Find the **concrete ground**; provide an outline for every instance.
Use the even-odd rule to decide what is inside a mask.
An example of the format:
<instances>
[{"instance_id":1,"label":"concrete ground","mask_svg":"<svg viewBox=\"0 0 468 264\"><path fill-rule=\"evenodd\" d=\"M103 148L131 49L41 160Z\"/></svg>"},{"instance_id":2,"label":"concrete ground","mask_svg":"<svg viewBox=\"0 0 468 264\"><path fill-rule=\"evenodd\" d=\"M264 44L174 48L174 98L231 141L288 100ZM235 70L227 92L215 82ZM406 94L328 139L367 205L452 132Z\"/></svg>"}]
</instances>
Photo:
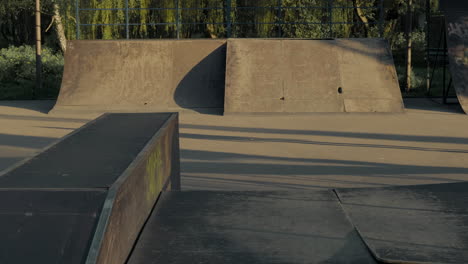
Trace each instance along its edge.
<instances>
[{"instance_id":1,"label":"concrete ground","mask_svg":"<svg viewBox=\"0 0 468 264\"><path fill-rule=\"evenodd\" d=\"M218 190L305 189L323 189L335 187L372 187L464 181L468 180L468 117L456 106L441 106L424 99L406 100L407 113L401 114L335 114L232 116L186 113L180 115L182 187L185 191L191 189ZM94 118L97 114L76 115L66 114L47 114L53 105L54 101L2 101L0 105L0 171L5 170L17 162L32 156L48 145Z\"/></svg>"}]
</instances>

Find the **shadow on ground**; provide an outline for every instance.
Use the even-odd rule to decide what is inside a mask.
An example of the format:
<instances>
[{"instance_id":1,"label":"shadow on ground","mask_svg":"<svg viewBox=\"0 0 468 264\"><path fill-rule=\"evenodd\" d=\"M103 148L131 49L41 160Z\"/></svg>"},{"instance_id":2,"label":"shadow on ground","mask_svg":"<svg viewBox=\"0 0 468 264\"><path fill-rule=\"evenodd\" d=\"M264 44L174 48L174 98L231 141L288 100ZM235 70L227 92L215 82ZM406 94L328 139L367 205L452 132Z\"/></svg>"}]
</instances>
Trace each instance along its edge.
<instances>
[{"instance_id":1,"label":"shadow on ground","mask_svg":"<svg viewBox=\"0 0 468 264\"><path fill-rule=\"evenodd\" d=\"M405 108L411 110L420 110L429 111L433 113L435 112L446 113L452 113L461 114L465 115L464 111L456 98L452 99L449 104L443 104L442 100L438 98L430 99L432 98L405 98L404 100Z\"/></svg>"},{"instance_id":2,"label":"shadow on ground","mask_svg":"<svg viewBox=\"0 0 468 264\"><path fill-rule=\"evenodd\" d=\"M468 137L459 137L437 136L420 136L410 135L392 134L374 133L352 132L327 131L315 130L305 130L283 129L258 128L250 127L231 127L223 126L203 125L181 124L179 128L188 129L197 129L218 131L241 132L253 133L274 134L302 135L317 136L338 137L362 139L391 140L389 141L402 141L404 142L409 141L416 142L439 143L468 144ZM216 140L216 136L206 135L198 135L208 140L211 137ZM191 134L187 134L189 138ZM282 138L277 140L283 140Z\"/></svg>"},{"instance_id":3,"label":"shadow on ground","mask_svg":"<svg viewBox=\"0 0 468 264\"><path fill-rule=\"evenodd\" d=\"M0 101L0 107L10 107L14 108L25 109L34 111L46 114L47 113L52 109L55 103L55 100L30 100L28 101L21 100L17 101Z\"/></svg>"}]
</instances>

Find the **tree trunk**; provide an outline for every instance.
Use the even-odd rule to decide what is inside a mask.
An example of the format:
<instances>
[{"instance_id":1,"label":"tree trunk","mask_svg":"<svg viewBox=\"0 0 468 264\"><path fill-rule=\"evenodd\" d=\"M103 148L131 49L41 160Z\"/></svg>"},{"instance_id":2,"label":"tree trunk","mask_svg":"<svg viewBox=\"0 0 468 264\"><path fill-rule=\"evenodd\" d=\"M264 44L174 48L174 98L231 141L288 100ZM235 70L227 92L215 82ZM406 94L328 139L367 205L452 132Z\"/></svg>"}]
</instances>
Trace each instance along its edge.
<instances>
[{"instance_id":1,"label":"tree trunk","mask_svg":"<svg viewBox=\"0 0 468 264\"><path fill-rule=\"evenodd\" d=\"M53 4L54 13L53 20L54 18L55 27L57 34L58 41L61 49L65 54L67 44L67 40L66 38L64 29L61 16L60 13L60 9L58 4L56 3Z\"/></svg>"},{"instance_id":2,"label":"tree trunk","mask_svg":"<svg viewBox=\"0 0 468 264\"><path fill-rule=\"evenodd\" d=\"M212 39L218 38L218 37L215 33L215 26L212 24L206 24L206 29L208 33Z\"/></svg>"},{"instance_id":3,"label":"tree trunk","mask_svg":"<svg viewBox=\"0 0 468 264\"><path fill-rule=\"evenodd\" d=\"M32 92L32 99L36 99L36 97L37 93L41 91L42 85L42 61L41 57L42 51L42 44L41 19L41 9L40 0L36 0L35 20L36 34L36 86L34 90Z\"/></svg>"},{"instance_id":4,"label":"tree trunk","mask_svg":"<svg viewBox=\"0 0 468 264\"><path fill-rule=\"evenodd\" d=\"M359 0L353 0L353 1L355 8L357 14L359 18L363 24L365 29L365 34L366 38L368 36L369 28L369 22L367 18L360 7L360 5Z\"/></svg>"}]
</instances>

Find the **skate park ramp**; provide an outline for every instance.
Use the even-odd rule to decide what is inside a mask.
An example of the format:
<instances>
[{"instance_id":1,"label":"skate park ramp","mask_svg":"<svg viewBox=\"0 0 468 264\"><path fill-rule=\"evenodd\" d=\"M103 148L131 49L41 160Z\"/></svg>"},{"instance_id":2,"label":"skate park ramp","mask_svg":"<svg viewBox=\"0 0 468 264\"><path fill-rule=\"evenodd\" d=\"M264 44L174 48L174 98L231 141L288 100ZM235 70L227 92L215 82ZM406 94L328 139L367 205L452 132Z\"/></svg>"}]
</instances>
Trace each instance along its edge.
<instances>
[{"instance_id":1,"label":"skate park ramp","mask_svg":"<svg viewBox=\"0 0 468 264\"><path fill-rule=\"evenodd\" d=\"M282 39L229 39L227 50L225 113L257 113L272 112L276 113L285 112L289 113L312 112L404 112L404 107L390 48L386 41L381 39L340 39L326 40Z\"/></svg>"},{"instance_id":2,"label":"skate park ramp","mask_svg":"<svg viewBox=\"0 0 468 264\"><path fill-rule=\"evenodd\" d=\"M206 40L118 40L114 41L98 40L86 40L70 41L65 57L65 67L59 96L53 111L78 110L117 111L121 110L146 111L178 111L182 109L203 110L203 109L222 108L224 103L225 47L225 40Z\"/></svg>"},{"instance_id":3,"label":"skate park ramp","mask_svg":"<svg viewBox=\"0 0 468 264\"><path fill-rule=\"evenodd\" d=\"M452 80L457 96L459 102L465 113L468 113L468 1L449 0L441 1L446 23L447 41L449 64Z\"/></svg>"},{"instance_id":4,"label":"skate park ramp","mask_svg":"<svg viewBox=\"0 0 468 264\"><path fill-rule=\"evenodd\" d=\"M467 182L380 188L346 189L338 189L337 193L345 211L368 247L377 260L386 263L467 263L468 257L468 210L466 206L468 203Z\"/></svg>"}]
</instances>

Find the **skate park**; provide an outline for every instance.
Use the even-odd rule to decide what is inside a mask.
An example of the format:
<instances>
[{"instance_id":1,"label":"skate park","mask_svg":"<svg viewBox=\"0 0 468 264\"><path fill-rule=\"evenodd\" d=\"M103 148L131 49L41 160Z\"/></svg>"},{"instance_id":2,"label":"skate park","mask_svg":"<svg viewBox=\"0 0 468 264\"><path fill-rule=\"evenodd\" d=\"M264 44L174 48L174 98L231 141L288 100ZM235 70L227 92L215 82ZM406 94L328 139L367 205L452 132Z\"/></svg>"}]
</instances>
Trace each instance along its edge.
<instances>
[{"instance_id":1,"label":"skate park","mask_svg":"<svg viewBox=\"0 0 468 264\"><path fill-rule=\"evenodd\" d=\"M427 99L402 99L393 63L385 42L378 39L292 40L261 39L126 41L72 41L66 59L61 91L57 101L1 102L0 184L4 197L1 209L5 217L3 231L9 239L2 241L2 261L6 263L251 263L464 263L468 258L466 192L468 145L464 86L466 67L459 63L457 43L448 37L452 71L460 73L453 79L460 105L439 105ZM302 46L304 54L293 54L288 47ZM148 89L149 83L157 83L156 87Z\"/></svg>"}]
</instances>

